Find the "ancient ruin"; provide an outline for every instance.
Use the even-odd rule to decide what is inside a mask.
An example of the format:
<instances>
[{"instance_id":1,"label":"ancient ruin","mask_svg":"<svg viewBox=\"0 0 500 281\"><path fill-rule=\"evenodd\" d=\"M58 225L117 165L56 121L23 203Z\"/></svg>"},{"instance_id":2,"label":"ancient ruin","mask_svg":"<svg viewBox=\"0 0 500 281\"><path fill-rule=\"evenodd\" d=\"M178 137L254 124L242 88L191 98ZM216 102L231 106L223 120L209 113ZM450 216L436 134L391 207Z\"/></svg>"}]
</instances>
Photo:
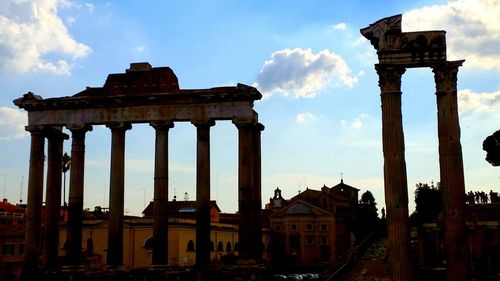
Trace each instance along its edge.
<instances>
[{"instance_id":1,"label":"ancient ruin","mask_svg":"<svg viewBox=\"0 0 500 281\"><path fill-rule=\"evenodd\" d=\"M168 218L167 213L168 191L168 132L175 122L191 122L197 129L196 200L198 204L196 223L196 265L199 270L204 270L210 262L210 127L215 125L215 120L230 120L236 125L239 136L239 176L238 183L240 260L257 261L262 257L261 248L262 238L260 221L261 191L260 135L265 126L258 122L258 115L253 109L253 102L263 97L255 88L241 84L231 87L189 90L180 89L174 72L169 67L153 67L148 63L132 63L125 73L110 74L103 87L88 88L72 96L44 99L30 92L13 102L28 112L28 125L25 129L31 133L31 148L29 172L25 262L23 272L24 278L39 267L42 199L44 180L44 153L45 139L48 139L47 195L46 202L47 213L45 223L43 268L50 272L58 269L58 251L59 239L58 224L61 193L61 164L63 141L69 137L61 131L64 127L71 131L71 164L66 264L68 270L81 268L82 234L82 221L84 190L85 135L92 130L92 125L105 125L110 129L112 142L110 177L108 243L106 262L108 268L119 269L123 261L124 171L125 132L135 123L148 123L156 131L154 181L154 213L152 266L157 268L168 265Z\"/></svg>"},{"instance_id":2,"label":"ancient ruin","mask_svg":"<svg viewBox=\"0 0 500 281\"><path fill-rule=\"evenodd\" d=\"M457 104L457 73L464 60L454 61L446 61L446 52L445 31L402 32L401 27L402 15L394 15L380 20L361 30L362 35L368 39L377 51L379 62L375 67L379 77L379 86L381 90L384 167L385 197L387 211L389 260L392 267L392 280L413 280L411 264L408 218L408 194L401 108L401 77L407 68L430 67L434 73L436 89L439 148L440 179L443 197L444 244L447 267L447 280L467 280L468 270L468 255L465 231L464 211L465 207L465 191L463 165Z\"/></svg>"}]
</instances>

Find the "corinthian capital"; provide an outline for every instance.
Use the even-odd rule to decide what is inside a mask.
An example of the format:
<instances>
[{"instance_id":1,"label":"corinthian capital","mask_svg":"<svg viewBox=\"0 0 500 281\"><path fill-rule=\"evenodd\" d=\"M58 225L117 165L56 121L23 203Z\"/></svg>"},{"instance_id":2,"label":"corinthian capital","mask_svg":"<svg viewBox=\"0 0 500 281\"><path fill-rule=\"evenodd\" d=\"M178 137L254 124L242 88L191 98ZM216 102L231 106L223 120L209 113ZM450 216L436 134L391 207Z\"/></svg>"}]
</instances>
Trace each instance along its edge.
<instances>
[{"instance_id":1,"label":"corinthian capital","mask_svg":"<svg viewBox=\"0 0 500 281\"><path fill-rule=\"evenodd\" d=\"M377 64L375 66L377 73L379 76L379 86L382 92L401 92L401 80L402 74L404 74L406 69L403 67L391 65L387 65Z\"/></svg>"},{"instance_id":2,"label":"corinthian capital","mask_svg":"<svg viewBox=\"0 0 500 281\"><path fill-rule=\"evenodd\" d=\"M457 80L458 68L463 64L464 60L459 60L461 61L446 62L434 65L432 67L434 74L435 81L436 87L436 92L439 93L445 92L456 91Z\"/></svg>"}]
</instances>

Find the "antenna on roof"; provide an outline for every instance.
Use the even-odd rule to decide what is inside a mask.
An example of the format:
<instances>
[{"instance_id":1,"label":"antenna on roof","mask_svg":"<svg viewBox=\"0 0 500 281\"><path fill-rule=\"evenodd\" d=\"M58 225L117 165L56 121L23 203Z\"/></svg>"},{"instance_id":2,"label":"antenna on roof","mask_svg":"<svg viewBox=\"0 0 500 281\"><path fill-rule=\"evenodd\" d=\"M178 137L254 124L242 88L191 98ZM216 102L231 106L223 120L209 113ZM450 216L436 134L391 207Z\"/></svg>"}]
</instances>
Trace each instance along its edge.
<instances>
[{"instance_id":1,"label":"antenna on roof","mask_svg":"<svg viewBox=\"0 0 500 281\"><path fill-rule=\"evenodd\" d=\"M343 172L340 173L341 179L341 183L343 183Z\"/></svg>"},{"instance_id":2,"label":"antenna on roof","mask_svg":"<svg viewBox=\"0 0 500 281\"><path fill-rule=\"evenodd\" d=\"M6 176L4 173L4 178L3 193L3 198L6 198Z\"/></svg>"},{"instance_id":3,"label":"antenna on roof","mask_svg":"<svg viewBox=\"0 0 500 281\"><path fill-rule=\"evenodd\" d=\"M22 200L23 196L23 186L24 176L21 177L20 190L20 196L19 203L22 203L23 199Z\"/></svg>"}]
</instances>

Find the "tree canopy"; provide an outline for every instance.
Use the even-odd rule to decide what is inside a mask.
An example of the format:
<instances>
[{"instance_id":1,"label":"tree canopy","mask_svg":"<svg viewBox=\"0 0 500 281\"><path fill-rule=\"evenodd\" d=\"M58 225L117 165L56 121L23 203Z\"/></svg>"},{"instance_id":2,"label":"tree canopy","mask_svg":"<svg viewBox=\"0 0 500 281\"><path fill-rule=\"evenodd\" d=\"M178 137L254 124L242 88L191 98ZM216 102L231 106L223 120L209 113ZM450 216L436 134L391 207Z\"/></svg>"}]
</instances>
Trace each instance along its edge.
<instances>
[{"instance_id":1,"label":"tree canopy","mask_svg":"<svg viewBox=\"0 0 500 281\"><path fill-rule=\"evenodd\" d=\"M439 183L436 184L436 187L432 182L430 185L426 183L416 183L415 198L415 203L416 205L415 210L411 217L412 222L418 224L428 222L433 222L437 221L437 218L442 209L442 194Z\"/></svg>"},{"instance_id":2,"label":"tree canopy","mask_svg":"<svg viewBox=\"0 0 500 281\"><path fill-rule=\"evenodd\" d=\"M361 196L358 206L358 216L357 225L358 235L364 236L370 233L378 230L379 225L378 210L376 206L377 204L373 195L370 191L365 191Z\"/></svg>"},{"instance_id":3,"label":"tree canopy","mask_svg":"<svg viewBox=\"0 0 500 281\"><path fill-rule=\"evenodd\" d=\"M483 142L483 150L487 152L486 159L491 165L496 166L500 166L500 130L499 130L494 133L486 138Z\"/></svg>"}]
</instances>

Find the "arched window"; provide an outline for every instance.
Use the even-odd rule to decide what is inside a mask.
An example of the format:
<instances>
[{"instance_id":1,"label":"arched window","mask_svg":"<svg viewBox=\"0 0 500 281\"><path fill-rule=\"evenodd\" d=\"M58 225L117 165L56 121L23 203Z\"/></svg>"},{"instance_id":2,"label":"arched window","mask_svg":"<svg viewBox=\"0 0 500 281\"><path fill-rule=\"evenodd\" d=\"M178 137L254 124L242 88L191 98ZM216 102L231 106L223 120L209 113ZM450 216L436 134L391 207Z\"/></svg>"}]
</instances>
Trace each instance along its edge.
<instances>
[{"instance_id":1,"label":"arched window","mask_svg":"<svg viewBox=\"0 0 500 281\"><path fill-rule=\"evenodd\" d=\"M239 251L239 244L237 241L234 246L234 251Z\"/></svg>"},{"instance_id":2,"label":"arched window","mask_svg":"<svg viewBox=\"0 0 500 281\"><path fill-rule=\"evenodd\" d=\"M232 247L230 242L227 242L226 247L226 252L231 252L232 251Z\"/></svg>"},{"instance_id":3,"label":"arched window","mask_svg":"<svg viewBox=\"0 0 500 281\"><path fill-rule=\"evenodd\" d=\"M143 249L144 247L147 250L153 250L153 237L149 237L144 243Z\"/></svg>"},{"instance_id":4,"label":"arched window","mask_svg":"<svg viewBox=\"0 0 500 281\"><path fill-rule=\"evenodd\" d=\"M215 247L214 244L214 243L212 240L210 243L210 251L212 251L213 252Z\"/></svg>"},{"instance_id":5,"label":"arched window","mask_svg":"<svg viewBox=\"0 0 500 281\"><path fill-rule=\"evenodd\" d=\"M193 252L195 250L195 246L193 240L189 240L188 244L187 245L187 252Z\"/></svg>"},{"instance_id":6,"label":"arched window","mask_svg":"<svg viewBox=\"0 0 500 281\"><path fill-rule=\"evenodd\" d=\"M224 249L223 244L220 240L217 247L217 251L222 252Z\"/></svg>"}]
</instances>

